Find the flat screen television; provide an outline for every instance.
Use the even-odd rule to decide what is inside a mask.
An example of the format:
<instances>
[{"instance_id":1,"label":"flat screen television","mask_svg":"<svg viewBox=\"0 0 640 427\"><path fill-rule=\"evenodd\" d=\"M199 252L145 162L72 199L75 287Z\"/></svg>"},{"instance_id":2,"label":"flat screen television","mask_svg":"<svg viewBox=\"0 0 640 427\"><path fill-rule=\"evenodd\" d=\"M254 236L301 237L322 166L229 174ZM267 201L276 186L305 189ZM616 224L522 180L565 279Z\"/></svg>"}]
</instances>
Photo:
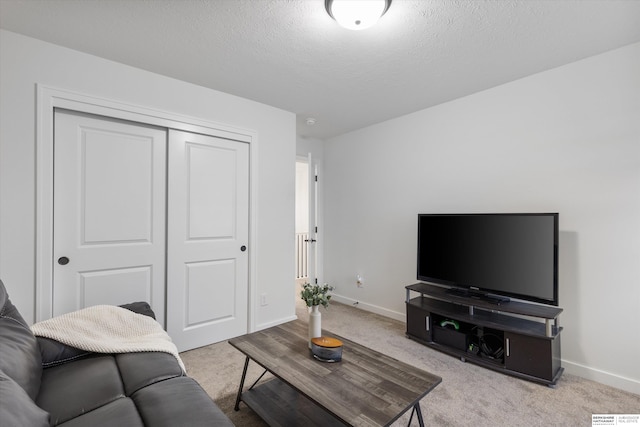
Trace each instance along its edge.
<instances>
[{"instance_id":1,"label":"flat screen television","mask_svg":"<svg viewBox=\"0 0 640 427\"><path fill-rule=\"evenodd\" d=\"M497 214L418 214L417 280L448 286L451 292L474 297L485 297L499 304L508 301L509 297L558 306L558 213L501 213Z\"/></svg>"}]
</instances>

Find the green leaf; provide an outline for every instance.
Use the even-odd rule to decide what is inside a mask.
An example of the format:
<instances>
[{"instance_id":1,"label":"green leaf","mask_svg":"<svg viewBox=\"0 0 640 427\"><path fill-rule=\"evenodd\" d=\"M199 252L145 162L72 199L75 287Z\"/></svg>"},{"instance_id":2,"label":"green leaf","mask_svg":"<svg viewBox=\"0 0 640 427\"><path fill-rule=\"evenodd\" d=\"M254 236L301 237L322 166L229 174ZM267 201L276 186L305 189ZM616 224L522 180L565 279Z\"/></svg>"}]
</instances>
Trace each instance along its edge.
<instances>
[{"instance_id":1,"label":"green leaf","mask_svg":"<svg viewBox=\"0 0 640 427\"><path fill-rule=\"evenodd\" d=\"M310 307L317 305L321 305L326 308L328 307L329 301L332 297L327 293L335 289L327 284L322 285L306 283L302 285L301 296L302 300L304 300L307 306Z\"/></svg>"}]
</instances>

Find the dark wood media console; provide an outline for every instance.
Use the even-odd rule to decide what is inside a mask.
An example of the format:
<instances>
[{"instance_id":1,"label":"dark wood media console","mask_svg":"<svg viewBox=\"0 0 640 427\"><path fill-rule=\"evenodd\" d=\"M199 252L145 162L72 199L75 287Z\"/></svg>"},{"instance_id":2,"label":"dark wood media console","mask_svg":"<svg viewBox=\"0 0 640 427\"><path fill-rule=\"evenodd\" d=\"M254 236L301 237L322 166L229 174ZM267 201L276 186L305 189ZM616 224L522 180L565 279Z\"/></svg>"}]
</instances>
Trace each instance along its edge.
<instances>
[{"instance_id":1,"label":"dark wood media console","mask_svg":"<svg viewBox=\"0 0 640 427\"><path fill-rule=\"evenodd\" d=\"M498 304L480 299L459 296L448 293L446 288L424 283L417 283L406 287L406 308L407 312L406 333L408 337L425 345L467 361L513 376L549 385L554 386L564 371L561 365L560 333L563 329L558 326L558 317L563 310L557 307L539 305L516 301L505 302ZM411 292L415 292L420 295L411 299ZM440 324L447 321L451 321L445 328Z\"/></svg>"}]
</instances>

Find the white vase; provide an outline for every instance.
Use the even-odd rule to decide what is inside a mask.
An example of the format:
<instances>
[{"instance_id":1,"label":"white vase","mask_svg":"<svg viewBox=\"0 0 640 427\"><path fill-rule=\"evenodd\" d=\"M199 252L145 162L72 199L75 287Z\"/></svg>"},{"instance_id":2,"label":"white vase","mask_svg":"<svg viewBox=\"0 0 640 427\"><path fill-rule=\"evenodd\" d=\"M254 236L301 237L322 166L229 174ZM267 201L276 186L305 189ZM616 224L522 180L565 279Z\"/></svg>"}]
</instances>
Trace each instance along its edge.
<instances>
[{"instance_id":1,"label":"white vase","mask_svg":"<svg viewBox=\"0 0 640 427\"><path fill-rule=\"evenodd\" d=\"M311 348L311 339L317 337L321 337L321 314L319 310L319 305L311 306L311 310L309 314L309 348Z\"/></svg>"}]
</instances>

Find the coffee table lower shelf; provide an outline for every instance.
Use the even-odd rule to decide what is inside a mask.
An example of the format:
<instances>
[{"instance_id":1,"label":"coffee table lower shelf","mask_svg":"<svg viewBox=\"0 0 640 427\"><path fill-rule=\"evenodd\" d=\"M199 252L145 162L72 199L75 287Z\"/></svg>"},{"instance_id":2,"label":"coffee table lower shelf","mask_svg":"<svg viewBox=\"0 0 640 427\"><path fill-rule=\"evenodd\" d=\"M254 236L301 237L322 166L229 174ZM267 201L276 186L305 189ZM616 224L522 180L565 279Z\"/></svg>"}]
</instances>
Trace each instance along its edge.
<instances>
[{"instance_id":1,"label":"coffee table lower shelf","mask_svg":"<svg viewBox=\"0 0 640 427\"><path fill-rule=\"evenodd\" d=\"M286 427L294 425L315 426L344 426L344 424L296 390L277 378L273 378L242 393L240 399L259 416L271 426L279 426Z\"/></svg>"}]
</instances>

